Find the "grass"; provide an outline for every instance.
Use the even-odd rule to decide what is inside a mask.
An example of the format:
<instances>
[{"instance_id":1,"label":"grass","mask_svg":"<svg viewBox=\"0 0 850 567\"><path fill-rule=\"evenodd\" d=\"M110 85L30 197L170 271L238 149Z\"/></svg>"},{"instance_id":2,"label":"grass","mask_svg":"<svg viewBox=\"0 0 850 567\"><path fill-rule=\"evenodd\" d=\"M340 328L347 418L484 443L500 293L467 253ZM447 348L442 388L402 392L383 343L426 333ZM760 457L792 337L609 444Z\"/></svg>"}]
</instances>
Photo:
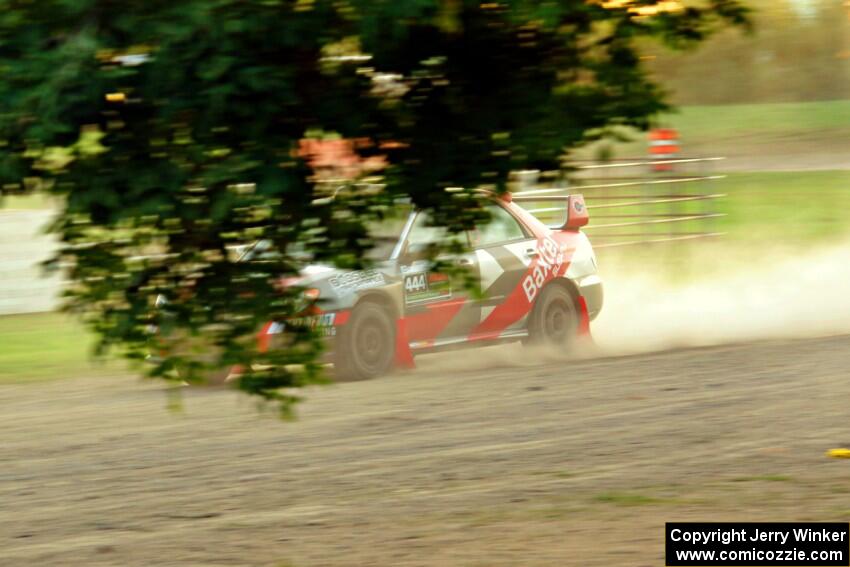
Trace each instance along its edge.
<instances>
[{"instance_id":1,"label":"grass","mask_svg":"<svg viewBox=\"0 0 850 567\"><path fill-rule=\"evenodd\" d=\"M569 479L577 477L577 473L569 471L558 471L552 474L555 478L564 479Z\"/></svg>"},{"instance_id":2,"label":"grass","mask_svg":"<svg viewBox=\"0 0 850 567\"><path fill-rule=\"evenodd\" d=\"M653 505L673 503L674 501L670 499L661 498L648 496L636 493L612 492L607 492L596 495L593 500L597 502L610 504L627 507Z\"/></svg>"},{"instance_id":3,"label":"grass","mask_svg":"<svg viewBox=\"0 0 850 567\"><path fill-rule=\"evenodd\" d=\"M733 478L732 482L740 483L741 482L789 482L793 480L791 477L784 475L771 474L769 475L762 475Z\"/></svg>"},{"instance_id":4,"label":"grass","mask_svg":"<svg viewBox=\"0 0 850 567\"><path fill-rule=\"evenodd\" d=\"M718 229L725 231L735 240L751 240L754 236L773 238L788 243L831 239L850 234L850 223L847 218L847 212L850 208L850 171L812 171L804 172L737 173L711 183L711 191L726 193L729 197L719 202L718 209L728 215L717 222Z\"/></svg>"},{"instance_id":5,"label":"grass","mask_svg":"<svg viewBox=\"0 0 850 567\"><path fill-rule=\"evenodd\" d=\"M845 132L850 122L850 100L812 102L694 106L683 107L679 111L663 116L662 120L700 143L721 143L739 138L743 135L749 138L777 139L795 135L823 134L828 135L838 131Z\"/></svg>"},{"instance_id":6,"label":"grass","mask_svg":"<svg viewBox=\"0 0 850 567\"><path fill-rule=\"evenodd\" d=\"M795 148L829 151L850 148L850 101L846 100L829 101L699 106L687 106L659 117L659 124L674 128L679 132L682 154L743 155L761 155L767 149L782 147L789 151ZM595 156L602 147L608 146L616 157L647 155L646 133L625 129L620 132L631 139L625 142L599 142L577 152L577 157L588 158Z\"/></svg>"},{"instance_id":7,"label":"grass","mask_svg":"<svg viewBox=\"0 0 850 567\"><path fill-rule=\"evenodd\" d=\"M460 520L465 527L473 528L510 523L518 523L561 520L574 518L587 507L582 504L577 504L575 498L553 497L544 504L536 502L524 502L500 506L474 509L458 515Z\"/></svg>"},{"instance_id":8,"label":"grass","mask_svg":"<svg viewBox=\"0 0 850 567\"><path fill-rule=\"evenodd\" d=\"M66 315L54 313L0 316L0 384L39 381L60 378L96 375L117 371L120 367L117 362L93 363L90 354L95 339L82 326Z\"/></svg>"}]
</instances>

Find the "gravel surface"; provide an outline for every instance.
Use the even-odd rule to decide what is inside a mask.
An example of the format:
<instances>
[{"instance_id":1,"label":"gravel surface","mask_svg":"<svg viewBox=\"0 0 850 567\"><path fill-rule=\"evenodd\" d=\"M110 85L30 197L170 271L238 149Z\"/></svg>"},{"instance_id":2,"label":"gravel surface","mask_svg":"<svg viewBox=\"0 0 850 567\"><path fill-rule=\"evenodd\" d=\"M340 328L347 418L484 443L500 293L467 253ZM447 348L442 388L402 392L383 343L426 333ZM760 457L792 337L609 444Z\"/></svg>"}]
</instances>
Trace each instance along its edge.
<instances>
[{"instance_id":1,"label":"gravel surface","mask_svg":"<svg viewBox=\"0 0 850 567\"><path fill-rule=\"evenodd\" d=\"M850 444L850 336L801 341L779 341L570 362L550 359L517 367L485 367L450 373L450 364L426 359L418 371L382 379L309 389L296 422L281 422L234 392L211 389L183 390L183 412L169 411L162 385L130 378L64 380L0 388L0 566L128 566L193 565L343 566L662 565L664 521L682 520L849 520L850 512L850 462L825 458L825 450Z\"/></svg>"}]
</instances>

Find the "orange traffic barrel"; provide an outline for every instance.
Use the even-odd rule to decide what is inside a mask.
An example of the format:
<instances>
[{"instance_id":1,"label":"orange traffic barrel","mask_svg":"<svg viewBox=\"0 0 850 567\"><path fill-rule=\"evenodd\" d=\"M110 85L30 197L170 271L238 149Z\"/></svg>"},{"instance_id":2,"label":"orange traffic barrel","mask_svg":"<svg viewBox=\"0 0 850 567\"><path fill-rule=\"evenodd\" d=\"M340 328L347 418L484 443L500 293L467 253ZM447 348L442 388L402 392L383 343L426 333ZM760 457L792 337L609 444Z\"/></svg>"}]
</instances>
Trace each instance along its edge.
<instances>
[{"instance_id":1,"label":"orange traffic barrel","mask_svg":"<svg viewBox=\"0 0 850 567\"><path fill-rule=\"evenodd\" d=\"M677 129L669 128L654 128L649 131L649 148L650 156L653 160L652 166L654 171L671 171L673 168L671 163L657 163L675 159L680 149Z\"/></svg>"}]
</instances>

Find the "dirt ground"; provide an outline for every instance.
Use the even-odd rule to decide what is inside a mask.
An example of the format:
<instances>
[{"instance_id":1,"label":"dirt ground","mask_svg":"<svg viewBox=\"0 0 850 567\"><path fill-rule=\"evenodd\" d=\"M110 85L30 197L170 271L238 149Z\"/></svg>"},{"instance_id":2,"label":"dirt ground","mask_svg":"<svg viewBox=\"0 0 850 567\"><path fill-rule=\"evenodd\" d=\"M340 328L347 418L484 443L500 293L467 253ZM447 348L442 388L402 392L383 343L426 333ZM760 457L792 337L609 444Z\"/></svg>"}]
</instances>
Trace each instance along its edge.
<instances>
[{"instance_id":1,"label":"dirt ground","mask_svg":"<svg viewBox=\"0 0 850 567\"><path fill-rule=\"evenodd\" d=\"M571 362L549 360L539 365L446 372L447 363L425 360L419 372L309 390L296 422L282 423L231 391L214 390L183 391L184 413L169 412L162 386L128 377L72 380L0 388L0 566L146 566L179 565L344 566L663 565L663 522L679 520L844 520L850 519L850 462L826 458L825 450L850 443L850 336L798 341L780 341Z\"/></svg>"}]
</instances>

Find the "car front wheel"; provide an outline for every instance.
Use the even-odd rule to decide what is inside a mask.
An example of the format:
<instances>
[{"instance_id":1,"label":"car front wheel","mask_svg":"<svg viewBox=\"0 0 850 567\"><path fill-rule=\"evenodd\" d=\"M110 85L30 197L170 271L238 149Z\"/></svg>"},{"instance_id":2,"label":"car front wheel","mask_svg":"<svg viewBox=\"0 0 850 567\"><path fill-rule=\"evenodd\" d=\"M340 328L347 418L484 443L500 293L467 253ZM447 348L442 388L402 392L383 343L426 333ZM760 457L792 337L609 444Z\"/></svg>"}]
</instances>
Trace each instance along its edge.
<instances>
[{"instance_id":1,"label":"car front wheel","mask_svg":"<svg viewBox=\"0 0 850 567\"><path fill-rule=\"evenodd\" d=\"M336 340L334 356L335 378L347 380L363 380L386 374L392 367L395 355L395 333L394 322L387 310L375 303L367 301L356 306L348 322L340 328Z\"/></svg>"}]
</instances>

